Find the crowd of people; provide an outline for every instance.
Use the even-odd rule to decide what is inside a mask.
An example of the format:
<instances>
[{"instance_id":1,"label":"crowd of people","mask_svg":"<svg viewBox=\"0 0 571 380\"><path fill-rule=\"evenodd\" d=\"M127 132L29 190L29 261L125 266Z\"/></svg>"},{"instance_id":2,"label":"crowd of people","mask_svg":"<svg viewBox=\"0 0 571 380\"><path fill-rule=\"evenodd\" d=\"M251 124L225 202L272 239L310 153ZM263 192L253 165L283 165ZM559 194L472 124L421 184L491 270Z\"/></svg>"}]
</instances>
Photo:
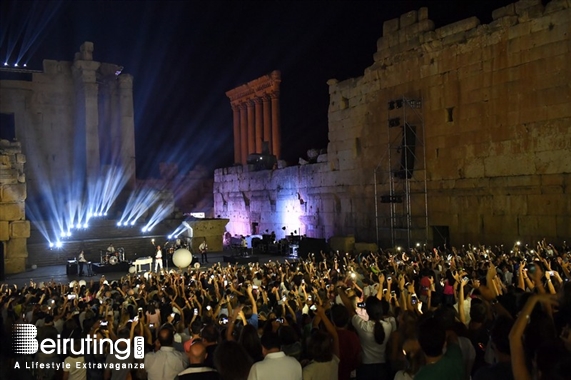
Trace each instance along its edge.
<instances>
[{"instance_id":1,"label":"crowd of people","mask_svg":"<svg viewBox=\"0 0 571 380\"><path fill-rule=\"evenodd\" d=\"M571 262L571 249L565 245L556 248L542 240L532 247L517 244L512 247L463 246L459 248L392 250L363 253L316 252L301 260L242 265L214 264L209 268L162 271L158 273L129 274L116 281L108 281L102 276L98 281L64 284L32 282L23 288L7 285L1 287L1 339L2 371L9 379L147 379L151 380L192 379L256 380L261 379L359 379L524 380L528 379L563 380L571 375ZM19 354L12 344L13 324L35 324L38 341L63 339L61 350L39 350L35 353ZM144 354L137 355L136 345Z\"/></svg>"}]
</instances>

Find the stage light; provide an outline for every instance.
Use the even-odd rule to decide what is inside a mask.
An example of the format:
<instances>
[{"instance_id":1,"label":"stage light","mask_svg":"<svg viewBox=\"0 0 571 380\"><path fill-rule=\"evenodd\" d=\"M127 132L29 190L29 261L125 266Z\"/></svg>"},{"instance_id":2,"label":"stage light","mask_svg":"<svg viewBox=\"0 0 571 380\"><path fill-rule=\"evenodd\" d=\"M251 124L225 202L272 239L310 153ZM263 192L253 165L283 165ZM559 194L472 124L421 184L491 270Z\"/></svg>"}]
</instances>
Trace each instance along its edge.
<instances>
[{"instance_id":1,"label":"stage light","mask_svg":"<svg viewBox=\"0 0 571 380\"><path fill-rule=\"evenodd\" d=\"M98 215L98 216L102 216L102 215L101 211Z\"/></svg>"},{"instance_id":2,"label":"stage light","mask_svg":"<svg viewBox=\"0 0 571 380\"><path fill-rule=\"evenodd\" d=\"M27 67L27 66L26 62L24 65L23 63L23 67Z\"/></svg>"},{"instance_id":3,"label":"stage light","mask_svg":"<svg viewBox=\"0 0 571 380\"><path fill-rule=\"evenodd\" d=\"M168 235L168 238L169 240L172 239L172 235Z\"/></svg>"},{"instance_id":4,"label":"stage light","mask_svg":"<svg viewBox=\"0 0 571 380\"><path fill-rule=\"evenodd\" d=\"M142 230L142 232L147 232L148 228L147 230L147 227L143 227Z\"/></svg>"},{"instance_id":5,"label":"stage light","mask_svg":"<svg viewBox=\"0 0 571 380\"><path fill-rule=\"evenodd\" d=\"M518 242L517 240L516 245L520 246L520 244L521 244L519 240Z\"/></svg>"},{"instance_id":6,"label":"stage light","mask_svg":"<svg viewBox=\"0 0 571 380\"><path fill-rule=\"evenodd\" d=\"M65 232L62 231L60 236L63 237L67 236L66 235Z\"/></svg>"},{"instance_id":7,"label":"stage light","mask_svg":"<svg viewBox=\"0 0 571 380\"><path fill-rule=\"evenodd\" d=\"M18 64L16 63L15 62L14 67L18 67Z\"/></svg>"},{"instance_id":8,"label":"stage light","mask_svg":"<svg viewBox=\"0 0 571 380\"><path fill-rule=\"evenodd\" d=\"M54 247L54 243L50 242L49 245L50 248L53 248Z\"/></svg>"},{"instance_id":9,"label":"stage light","mask_svg":"<svg viewBox=\"0 0 571 380\"><path fill-rule=\"evenodd\" d=\"M416 243L416 247L420 247L420 243Z\"/></svg>"},{"instance_id":10,"label":"stage light","mask_svg":"<svg viewBox=\"0 0 571 380\"><path fill-rule=\"evenodd\" d=\"M135 225L135 221L131 221L130 225L131 223L131 226Z\"/></svg>"},{"instance_id":11,"label":"stage light","mask_svg":"<svg viewBox=\"0 0 571 380\"><path fill-rule=\"evenodd\" d=\"M71 236L71 232L69 230L67 233L67 237L70 237Z\"/></svg>"},{"instance_id":12,"label":"stage light","mask_svg":"<svg viewBox=\"0 0 571 380\"><path fill-rule=\"evenodd\" d=\"M81 224L79 222L76 226L76 229L80 229L81 228Z\"/></svg>"},{"instance_id":13,"label":"stage light","mask_svg":"<svg viewBox=\"0 0 571 380\"><path fill-rule=\"evenodd\" d=\"M62 247L62 243L61 241L57 241L55 245L57 247L55 248L60 248Z\"/></svg>"},{"instance_id":14,"label":"stage light","mask_svg":"<svg viewBox=\"0 0 571 380\"><path fill-rule=\"evenodd\" d=\"M121 221L119 221L118 223L117 221L117 226L121 226Z\"/></svg>"},{"instance_id":15,"label":"stage light","mask_svg":"<svg viewBox=\"0 0 571 380\"><path fill-rule=\"evenodd\" d=\"M4 62L4 66L8 66L8 62Z\"/></svg>"},{"instance_id":16,"label":"stage light","mask_svg":"<svg viewBox=\"0 0 571 380\"><path fill-rule=\"evenodd\" d=\"M128 224L127 220L126 222L123 222L123 226L127 226Z\"/></svg>"},{"instance_id":17,"label":"stage light","mask_svg":"<svg viewBox=\"0 0 571 380\"><path fill-rule=\"evenodd\" d=\"M92 217L92 213L90 211L87 215L88 218L91 218ZM96 214L95 215L96 217Z\"/></svg>"},{"instance_id":18,"label":"stage light","mask_svg":"<svg viewBox=\"0 0 571 380\"><path fill-rule=\"evenodd\" d=\"M87 229L88 228L88 224L86 222L83 226L84 229Z\"/></svg>"},{"instance_id":19,"label":"stage light","mask_svg":"<svg viewBox=\"0 0 571 380\"><path fill-rule=\"evenodd\" d=\"M107 212L106 212L102 215L107 216Z\"/></svg>"}]
</instances>

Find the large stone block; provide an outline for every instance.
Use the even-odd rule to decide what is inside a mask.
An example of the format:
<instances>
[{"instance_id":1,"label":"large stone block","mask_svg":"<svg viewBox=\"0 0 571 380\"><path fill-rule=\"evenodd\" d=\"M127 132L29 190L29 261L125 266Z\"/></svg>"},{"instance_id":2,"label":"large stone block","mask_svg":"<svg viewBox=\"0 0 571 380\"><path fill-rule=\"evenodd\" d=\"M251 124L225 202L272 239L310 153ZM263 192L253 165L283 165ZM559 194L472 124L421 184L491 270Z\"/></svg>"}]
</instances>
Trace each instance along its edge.
<instances>
[{"instance_id":1,"label":"large stone block","mask_svg":"<svg viewBox=\"0 0 571 380\"><path fill-rule=\"evenodd\" d=\"M10 274L15 274L24 272L26 269L26 258L13 258L11 259L5 259L4 263L5 267L5 273L9 275Z\"/></svg>"},{"instance_id":2,"label":"large stone block","mask_svg":"<svg viewBox=\"0 0 571 380\"><path fill-rule=\"evenodd\" d=\"M399 30L399 18L394 18L383 23L383 36L386 36L395 32Z\"/></svg>"},{"instance_id":3,"label":"large stone block","mask_svg":"<svg viewBox=\"0 0 571 380\"><path fill-rule=\"evenodd\" d=\"M497 20L504 17L508 16L512 16L516 15L515 11L515 7L513 3L503 7L492 11L492 16L493 20Z\"/></svg>"},{"instance_id":4,"label":"large stone block","mask_svg":"<svg viewBox=\"0 0 571 380\"><path fill-rule=\"evenodd\" d=\"M15 221L10 223L10 238L29 238L30 236L30 225L29 221Z\"/></svg>"},{"instance_id":5,"label":"large stone block","mask_svg":"<svg viewBox=\"0 0 571 380\"><path fill-rule=\"evenodd\" d=\"M0 221L8 221L23 220L25 216L25 207L24 202L19 202L17 203L6 203L0 204Z\"/></svg>"},{"instance_id":6,"label":"large stone block","mask_svg":"<svg viewBox=\"0 0 571 380\"><path fill-rule=\"evenodd\" d=\"M329 239L329 244L332 250L342 253L353 251L355 247L355 236L334 236Z\"/></svg>"},{"instance_id":7,"label":"large stone block","mask_svg":"<svg viewBox=\"0 0 571 380\"><path fill-rule=\"evenodd\" d=\"M445 26L435 30L437 37L439 38L443 38L447 36L453 35L470 30L471 29L475 28L480 25L480 20L476 17L471 17Z\"/></svg>"},{"instance_id":8,"label":"large stone block","mask_svg":"<svg viewBox=\"0 0 571 380\"><path fill-rule=\"evenodd\" d=\"M400 27L401 29L417 22L418 20L417 10L413 10L401 15L400 18Z\"/></svg>"},{"instance_id":9,"label":"large stone block","mask_svg":"<svg viewBox=\"0 0 571 380\"><path fill-rule=\"evenodd\" d=\"M0 242L2 241L6 241L9 239L10 235L9 222L7 221L0 221Z\"/></svg>"},{"instance_id":10,"label":"large stone block","mask_svg":"<svg viewBox=\"0 0 571 380\"><path fill-rule=\"evenodd\" d=\"M26 184L8 184L0 186L0 202L4 202L8 203L13 202L24 201L26 198Z\"/></svg>"}]
</instances>

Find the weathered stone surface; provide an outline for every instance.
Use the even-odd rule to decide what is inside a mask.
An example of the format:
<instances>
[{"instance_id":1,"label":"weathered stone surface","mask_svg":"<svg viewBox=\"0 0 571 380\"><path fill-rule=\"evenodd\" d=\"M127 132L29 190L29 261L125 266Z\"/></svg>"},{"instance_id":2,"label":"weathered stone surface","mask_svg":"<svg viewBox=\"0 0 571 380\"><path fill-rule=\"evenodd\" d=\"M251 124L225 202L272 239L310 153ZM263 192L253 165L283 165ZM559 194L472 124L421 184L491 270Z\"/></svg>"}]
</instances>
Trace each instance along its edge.
<instances>
[{"instance_id":1,"label":"weathered stone surface","mask_svg":"<svg viewBox=\"0 0 571 380\"><path fill-rule=\"evenodd\" d=\"M10 238L18 239L25 238L29 238L30 236L30 222L28 221L14 221L10 223Z\"/></svg>"},{"instance_id":2,"label":"weathered stone surface","mask_svg":"<svg viewBox=\"0 0 571 380\"><path fill-rule=\"evenodd\" d=\"M9 226L9 222L7 221L0 221L0 242L2 241L6 241L9 239L10 233Z\"/></svg>"},{"instance_id":3,"label":"weathered stone surface","mask_svg":"<svg viewBox=\"0 0 571 380\"><path fill-rule=\"evenodd\" d=\"M516 15L515 11L515 7L514 3L513 3L503 7L492 11L492 16L493 20L497 20L503 17Z\"/></svg>"},{"instance_id":4,"label":"weathered stone surface","mask_svg":"<svg viewBox=\"0 0 571 380\"><path fill-rule=\"evenodd\" d=\"M437 29L435 31L438 38L443 38L447 36L452 35L466 31L477 27L481 23L477 17L471 17L448 25Z\"/></svg>"},{"instance_id":5,"label":"weathered stone surface","mask_svg":"<svg viewBox=\"0 0 571 380\"><path fill-rule=\"evenodd\" d=\"M384 195L388 190L387 172L398 169L400 154L393 158L391 169L386 166L387 146L399 137L384 128L388 120L401 111L387 109L387 102L404 95L423 98L422 114L425 127L426 171L419 167L413 177L427 175L429 221L431 225L449 226L452 242L496 241L510 244L519 239L537 240L543 238L559 243L570 235L571 163L568 157L571 146L571 91L569 87L571 61L568 7L541 15L537 0L519 4L520 17L516 19L516 5L510 5L494 12L495 22L481 26L475 17L431 31L420 32L420 21L429 20L418 13L419 22L408 25L403 21L380 41L374 64L365 69L365 77L330 83L329 134L327 162L272 172L276 180L265 190L283 197L267 220L268 226L280 228L279 224L295 225L300 220L308 222L307 231L312 237L353 236L360 242L373 242L377 238L375 206L379 206L380 246L387 246L389 207L375 204L372 192L374 170L380 168L377 190ZM229 227L249 228L250 216L240 216L240 223L231 221ZM271 203L254 206L257 200L252 200L250 208L271 209ZM300 208L297 192L302 193L308 209ZM237 182L257 183L257 179L241 176ZM348 100L348 108L339 107L343 98ZM235 184L229 182L224 188L230 193ZM215 199L231 199L225 195Z\"/></svg>"},{"instance_id":6,"label":"weathered stone surface","mask_svg":"<svg viewBox=\"0 0 571 380\"><path fill-rule=\"evenodd\" d=\"M0 185L0 202L4 202L8 203L22 201L26 199L26 184L7 184L5 185Z\"/></svg>"},{"instance_id":7,"label":"weathered stone surface","mask_svg":"<svg viewBox=\"0 0 571 380\"><path fill-rule=\"evenodd\" d=\"M423 7L418 10L418 20L420 21L428 19L429 15L428 13L428 9L427 7Z\"/></svg>"},{"instance_id":8,"label":"weathered stone surface","mask_svg":"<svg viewBox=\"0 0 571 380\"><path fill-rule=\"evenodd\" d=\"M414 10L406 13L400 16L400 27L401 29L417 22L418 20L417 11Z\"/></svg>"},{"instance_id":9,"label":"weathered stone surface","mask_svg":"<svg viewBox=\"0 0 571 380\"><path fill-rule=\"evenodd\" d=\"M399 18L395 18L384 22L383 25L383 36L386 36L395 32L399 30Z\"/></svg>"}]
</instances>

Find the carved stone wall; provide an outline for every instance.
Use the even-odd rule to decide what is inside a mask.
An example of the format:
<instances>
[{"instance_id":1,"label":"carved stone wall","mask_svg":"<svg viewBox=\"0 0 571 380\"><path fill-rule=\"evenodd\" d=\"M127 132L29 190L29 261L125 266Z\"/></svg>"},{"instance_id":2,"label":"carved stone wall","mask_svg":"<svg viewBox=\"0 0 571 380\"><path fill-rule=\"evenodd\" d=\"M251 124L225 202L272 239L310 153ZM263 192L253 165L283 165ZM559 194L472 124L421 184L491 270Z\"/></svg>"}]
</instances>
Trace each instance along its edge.
<instances>
[{"instance_id":1,"label":"carved stone wall","mask_svg":"<svg viewBox=\"0 0 571 380\"><path fill-rule=\"evenodd\" d=\"M30 225L25 216L26 182L26 177L24 173L24 165L27 159L22 153L20 143L0 139L0 242L4 258L4 274L18 273L25 270L28 255L26 242L30 235Z\"/></svg>"},{"instance_id":2,"label":"carved stone wall","mask_svg":"<svg viewBox=\"0 0 571 380\"><path fill-rule=\"evenodd\" d=\"M571 71L571 9L568 1L553 0L544 6L540 0L524 0L493 11L493 22L483 26L475 16L437 29L429 17L426 7L385 22L373 65L365 69L364 76L343 81L329 80L329 143L327 156L320 156L317 164L268 172L250 173L247 167L220 169L215 173L215 213L230 218L229 229L231 233L246 233L251 223L260 220L259 230L280 228L288 209L285 205L302 199L310 205L324 205L318 208L297 210L294 219L316 221L311 228L300 231L316 237L353 234L358 241L376 241L373 171L382 161L387 149L388 101L404 96L422 100L425 137L429 225L449 227L451 243L473 242L510 243L517 239L533 241L543 238L559 243L571 236ZM416 170L411 180L411 187L419 187L425 174ZM379 193L388 192L387 186L381 180ZM386 242L386 236L381 236L381 243Z\"/></svg>"},{"instance_id":3,"label":"carved stone wall","mask_svg":"<svg viewBox=\"0 0 571 380\"><path fill-rule=\"evenodd\" d=\"M29 161L26 169L29 198L38 201L45 197L46 185L55 192L64 190L80 179L86 183L97 180L108 166L120 167L123 175L128 177L127 188L133 188L135 181L135 151L132 76L121 73L122 68L118 65L93 61L93 42L84 42L73 62L44 60L42 72L33 72L31 81L0 80L0 113L14 114L16 139L22 143L22 149Z\"/></svg>"}]
</instances>

